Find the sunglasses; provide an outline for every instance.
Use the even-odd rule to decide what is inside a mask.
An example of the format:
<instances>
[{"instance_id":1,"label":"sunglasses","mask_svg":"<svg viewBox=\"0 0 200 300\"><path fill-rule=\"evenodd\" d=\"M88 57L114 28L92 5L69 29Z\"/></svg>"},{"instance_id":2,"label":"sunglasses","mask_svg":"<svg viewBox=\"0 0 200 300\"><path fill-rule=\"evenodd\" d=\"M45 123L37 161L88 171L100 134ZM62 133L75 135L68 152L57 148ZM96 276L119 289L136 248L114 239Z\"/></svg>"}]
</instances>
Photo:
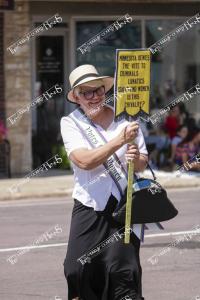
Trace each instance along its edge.
<instances>
[{"instance_id":1,"label":"sunglasses","mask_svg":"<svg viewBox=\"0 0 200 300\"><path fill-rule=\"evenodd\" d=\"M89 100L93 98L94 97L94 93L96 93L98 97L99 96L103 96L105 93L105 88L106 87L102 86L98 88L97 89L83 92L79 92L79 94L83 95L86 100Z\"/></svg>"}]
</instances>

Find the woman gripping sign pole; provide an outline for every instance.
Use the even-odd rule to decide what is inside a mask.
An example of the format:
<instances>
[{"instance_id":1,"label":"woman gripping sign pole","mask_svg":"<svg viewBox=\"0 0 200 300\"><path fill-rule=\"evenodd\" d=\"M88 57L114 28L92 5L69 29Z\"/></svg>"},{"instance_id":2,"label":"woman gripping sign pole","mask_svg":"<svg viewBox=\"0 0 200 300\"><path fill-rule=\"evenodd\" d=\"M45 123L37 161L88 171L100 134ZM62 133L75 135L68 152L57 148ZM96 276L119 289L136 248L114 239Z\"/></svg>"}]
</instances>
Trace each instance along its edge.
<instances>
[{"instance_id":1,"label":"woman gripping sign pole","mask_svg":"<svg viewBox=\"0 0 200 300\"><path fill-rule=\"evenodd\" d=\"M71 89L66 98L78 106L75 110L61 119L61 132L66 150L74 171L74 187L72 196L74 200L66 258L64 262L64 272L68 285L68 300L81 299L92 299L111 300L120 299L132 293L137 300L145 300L142 296L141 274L142 276L139 254L141 238L141 224L136 224L131 233L131 242L126 246L123 241L124 231L124 226L115 221L112 215L127 186L127 166L126 159L134 159L134 168L137 173L145 169L148 155L142 132L137 122L129 122L124 119L114 123L114 108L106 103L106 93L112 88L114 80L108 76L100 76L93 65L82 65L71 71L70 78ZM127 145L134 139L136 145Z\"/></svg>"}]
</instances>

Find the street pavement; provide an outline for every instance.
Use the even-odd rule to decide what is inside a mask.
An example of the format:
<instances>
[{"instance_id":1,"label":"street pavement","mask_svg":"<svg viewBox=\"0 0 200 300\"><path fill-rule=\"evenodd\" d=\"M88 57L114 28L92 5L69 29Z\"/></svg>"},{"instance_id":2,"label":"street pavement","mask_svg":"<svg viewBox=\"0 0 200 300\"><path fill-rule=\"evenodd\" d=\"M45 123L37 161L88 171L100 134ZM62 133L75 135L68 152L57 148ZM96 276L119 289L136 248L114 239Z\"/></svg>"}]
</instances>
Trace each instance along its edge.
<instances>
[{"instance_id":1,"label":"street pavement","mask_svg":"<svg viewBox=\"0 0 200 300\"><path fill-rule=\"evenodd\" d=\"M63 271L63 262L66 254L73 199L69 196L57 196L59 197L24 199L0 202L0 260L1 264L0 273L0 300L56 300L67 300L67 286ZM141 262L143 269L143 294L146 300L195 300L200 298L200 231L195 230L200 227L200 187L185 189L168 189L169 196L179 211L179 215L173 220L162 223L166 230L161 231L146 231L145 243L141 247ZM50 232L46 239L40 237L46 232ZM10 260L12 255L17 260ZM21 255L16 256L22 249ZM188 231L194 235L188 235Z\"/></svg>"}]
</instances>

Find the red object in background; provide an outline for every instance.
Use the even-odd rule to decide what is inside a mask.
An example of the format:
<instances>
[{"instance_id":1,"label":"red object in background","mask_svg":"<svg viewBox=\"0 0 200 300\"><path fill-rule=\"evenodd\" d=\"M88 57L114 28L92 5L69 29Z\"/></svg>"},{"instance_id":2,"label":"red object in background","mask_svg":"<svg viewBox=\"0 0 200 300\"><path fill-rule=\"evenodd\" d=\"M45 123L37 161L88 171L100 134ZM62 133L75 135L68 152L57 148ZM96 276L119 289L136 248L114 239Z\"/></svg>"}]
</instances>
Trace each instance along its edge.
<instances>
[{"instance_id":1,"label":"red object in background","mask_svg":"<svg viewBox=\"0 0 200 300\"><path fill-rule=\"evenodd\" d=\"M7 131L7 130L4 125L2 121L0 119L0 140L6 137Z\"/></svg>"},{"instance_id":2,"label":"red object in background","mask_svg":"<svg viewBox=\"0 0 200 300\"><path fill-rule=\"evenodd\" d=\"M180 124L179 123L178 119L176 117L172 116L168 116L166 119L165 124L164 126L167 131L167 134L168 132L170 138L172 139L175 135L176 137L176 131Z\"/></svg>"}]
</instances>

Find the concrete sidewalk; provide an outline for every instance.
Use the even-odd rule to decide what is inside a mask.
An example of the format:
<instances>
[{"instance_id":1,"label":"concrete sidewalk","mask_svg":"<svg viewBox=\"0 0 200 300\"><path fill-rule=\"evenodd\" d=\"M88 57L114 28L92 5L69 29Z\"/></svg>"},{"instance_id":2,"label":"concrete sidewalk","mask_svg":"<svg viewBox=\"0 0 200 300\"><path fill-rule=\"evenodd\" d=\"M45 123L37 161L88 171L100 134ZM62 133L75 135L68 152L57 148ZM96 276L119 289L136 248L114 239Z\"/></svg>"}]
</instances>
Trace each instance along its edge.
<instances>
[{"instance_id":1,"label":"concrete sidewalk","mask_svg":"<svg viewBox=\"0 0 200 300\"><path fill-rule=\"evenodd\" d=\"M24 178L4 179L0 179L0 201L7 200L12 200L28 198L56 197L57 196L71 196L74 184L73 175L71 174L64 175L65 173L62 175L56 176L52 176L36 177L32 178L28 181L25 181ZM177 188L200 187L200 173L184 173L178 177L176 172L170 172L154 171L157 177L157 181L166 188ZM147 177L152 178L150 171L146 171L140 175L143 177Z\"/></svg>"}]
</instances>

